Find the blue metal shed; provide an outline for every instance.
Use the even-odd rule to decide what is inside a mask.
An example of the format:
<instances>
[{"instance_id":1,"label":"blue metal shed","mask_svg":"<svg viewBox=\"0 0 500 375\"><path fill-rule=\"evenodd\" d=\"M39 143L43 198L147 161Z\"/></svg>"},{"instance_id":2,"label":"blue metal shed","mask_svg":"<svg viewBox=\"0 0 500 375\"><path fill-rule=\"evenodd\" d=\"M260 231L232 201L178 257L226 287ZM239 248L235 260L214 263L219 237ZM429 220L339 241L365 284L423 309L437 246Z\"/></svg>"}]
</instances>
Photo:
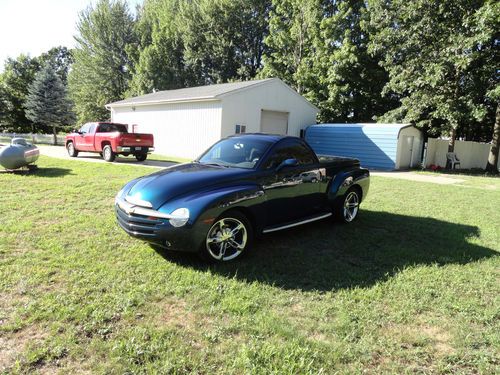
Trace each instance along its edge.
<instances>
[{"instance_id":1,"label":"blue metal shed","mask_svg":"<svg viewBox=\"0 0 500 375\"><path fill-rule=\"evenodd\" d=\"M410 168L417 165L419 161L423 143L422 133L412 125L404 124L319 124L310 126L306 129L305 138L317 154L353 157L359 159L362 166L372 169L382 169L389 170Z\"/></svg>"}]
</instances>

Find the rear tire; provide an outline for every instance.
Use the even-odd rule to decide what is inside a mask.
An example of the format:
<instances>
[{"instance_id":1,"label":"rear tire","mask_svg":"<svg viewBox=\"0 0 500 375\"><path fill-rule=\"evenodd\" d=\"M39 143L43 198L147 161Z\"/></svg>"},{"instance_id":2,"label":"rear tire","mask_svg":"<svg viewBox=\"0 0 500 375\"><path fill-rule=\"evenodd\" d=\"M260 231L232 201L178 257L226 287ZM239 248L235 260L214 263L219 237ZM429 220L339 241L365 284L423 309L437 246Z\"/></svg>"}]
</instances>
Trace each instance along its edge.
<instances>
[{"instance_id":1,"label":"rear tire","mask_svg":"<svg viewBox=\"0 0 500 375\"><path fill-rule=\"evenodd\" d=\"M143 154L136 154L134 155L137 160L137 161L141 162L146 160L147 158L147 154L145 153Z\"/></svg>"},{"instance_id":2,"label":"rear tire","mask_svg":"<svg viewBox=\"0 0 500 375\"><path fill-rule=\"evenodd\" d=\"M66 146L67 151L69 156L72 157L77 157L78 155L78 151L75 149L74 144L73 142L68 142L68 144Z\"/></svg>"},{"instance_id":3,"label":"rear tire","mask_svg":"<svg viewBox=\"0 0 500 375\"><path fill-rule=\"evenodd\" d=\"M338 221L344 223L350 223L355 220L358 216L359 212L359 208L361 201L361 195L359 189L355 187L351 187L344 195L339 201L334 210L334 218Z\"/></svg>"},{"instance_id":4,"label":"rear tire","mask_svg":"<svg viewBox=\"0 0 500 375\"><path fill-rule=\"evenodd\" d=\"M217 218L206 234L204 243L202 244L201 255L203 259L213 262L223 262L232 261L241 257L248 252L253 241L253 229L251 224L247 217L237 210L231 210L226 212Z\"/></svg>"},{"instance_id":5,"label":"rear tire","mask_svg":"<svg viewBox=\"0 0 500 375\"><path fill-rule=\"evenodd\" d=\"M115 160L116 156L112 149L110 145L105 145L103 149L103 159L107 162L112 162Z\"/></svg>"}]
</instances>

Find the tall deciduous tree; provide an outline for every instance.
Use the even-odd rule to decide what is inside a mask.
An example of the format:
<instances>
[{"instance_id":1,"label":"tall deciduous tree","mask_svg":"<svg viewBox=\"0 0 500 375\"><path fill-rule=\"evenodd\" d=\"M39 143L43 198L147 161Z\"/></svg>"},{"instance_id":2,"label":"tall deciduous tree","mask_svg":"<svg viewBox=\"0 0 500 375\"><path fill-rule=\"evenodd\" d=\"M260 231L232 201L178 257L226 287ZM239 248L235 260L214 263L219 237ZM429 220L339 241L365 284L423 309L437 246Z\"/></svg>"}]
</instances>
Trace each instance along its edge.
<instances>
[{"instance_id":1,"label":"tall deciduous tree","mask_svg":"<svg viewBox=\"0 0 500 375\"><path fill-rule=\"evenodd\" d=\"M382 98L381 91L388 79L386 71L378 65L378 56L371 56L368 52L369 33L362 27L366 17L366 9L364 0L347 0L342 2L322 0L274 0L270 20L270 32L265 41L269 51L264 58L263 76L278 76L310 100L320 108L319 120L325 122L350 122L371 121L393 108L398 102L391 97Z\"/></svg>"},{"instance_id":2,"label":"tall deciduous tree","mask_svg":"<svg viewBox=\"0 0 500 375\"><path fill-rule=\"evenodd\" d=\"M99 0L95 5L89 7L81 13L77 28L79 34L75 37L77 44L73 53L74 62L68 78L70 95L74 102L79 121L102 120L109 118L109 113L104 107L106 103L122 99L129 86L131 63L127 50L136 44L136 37L134 31L134 20L125 1L121 0Z\"/></svg>"},{"instance_id":3,"label":"tall deciduous tree","mask_svg":"<svg viewBox=\"0 0 500 375\"><path fill-rule=\"evenodd\" d=\"M54 137L54 144L57 144L57 131L60 126L69 125L74 121L74 115L71 109L71 103L67 97L66 89L58 75L49 62L37 73L34 81L29 87L29 92L24 106L27 118L29 119L41 130L51 129Z\"/></svg>"},{"instance_id":4,"label":"tall deciduous tree","mask_svg":"<svg viewBox=\"0 0 500 375\"><path fill-rule=\"evenodd\" d=\"M269 23L269 35L264 39L267 50L263 59L264 65L261 75L265 77L278 77L303 95L314 91L311 86L314 82L314 60L317 56L315 49L316 44L315 39L318 35L319 27L322 18L320 0L273 0Z\"/></svg>"},{"instance_id":5,"label":"tall deciduous tree","mask_svg":"<svg viewBox=\"0 0 500 375\"><path fill-rule=\"evenodd\" d=\"M33 122L27 118L23 106L28 94L28 89L40 67L39 63L37 58L32 58L26 55L21 55L15 59L10 58L5 62L4 71L0 76L0 90L2 98L0 101L0 126L5 130L17 132L29 132L33 131Z\"/></svg>"},{"instance_id":6,"label":"tall deciduous tree","mask_svg":"<svg viewBox=\"0 0 500 375\"><path fill-rule=\"evenodd\" d=\"M183 25L180 21L180 8L184 0L146 0L140 12L140 16L136 25L136 31L139 42L139 48L129 50L129 54L134 63L133 77L129 91L130 95L139 95L152 92L154 90L165 90L189 86L193 79L185 69L184 56L184 47L182 37Z\"/></svg>"},{"instance_id":7,"label":"tall deciduous tree","mask_svg":"<svg viewBox=\"0 0 500 375\"><path fill-rule=\"evenodd\" d=\"M482 30L478 27L478 14L484 11L484 6L495 2L480 0L448 0L438 1L416 0L412 1L400 0L368 0L370 15L370 26L372 34L371 51L376 54L383 54L382 63L389 73L390 80L384 89L401 95L401 107L389 114L400 120L413 122L420 126L432 128L438 126L436 133L448 132L450 139L449 150L453 149L458 130L467 128L467 124L485 121L488 117L492 119L495 107L487 100L487 93L492 84L498 84L498 77L496 71L498 67L497 37L498 27ZM498 6L496 17L498 21Z\"/></svg>"},{"instance_id":8,"label":"tall deciduous tree","mask_svg":"<svg viewBox=\"0 0 500 375\"><path fill-rule=\"evenodd\" d=\"M267 19L270 5L270 0L201 0L197 2L186 2L182 9L181 22L184 26L183 34L184 58L186 65L203 84L220 83L232 80L246 80L254 77L261 66L261 61L264 49L263 39L267 35L268 29Z\"/></svg>"}]
</instances>

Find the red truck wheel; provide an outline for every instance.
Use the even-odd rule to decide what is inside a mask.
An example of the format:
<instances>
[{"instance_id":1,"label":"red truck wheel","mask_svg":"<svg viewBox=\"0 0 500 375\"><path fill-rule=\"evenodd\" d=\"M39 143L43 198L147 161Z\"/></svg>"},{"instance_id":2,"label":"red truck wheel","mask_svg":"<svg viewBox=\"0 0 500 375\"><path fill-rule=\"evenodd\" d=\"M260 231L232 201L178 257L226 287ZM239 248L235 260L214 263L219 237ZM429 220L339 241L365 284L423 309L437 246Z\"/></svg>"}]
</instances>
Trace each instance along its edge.
<instances>
[{"instance_id":1,"label":"red truck wheel","mask_svg":"<svg viewBox=\"0 0 500 375\"><path fill-rule=\"evenodd\" d=\"M66 146L68 154L71 157L76 157L78 156L78 152L75 148L73 142L68 142L67 146Z\"/></svg>"},{"instance_id":2,"label":"red truck wheel","mask_svg":"<svg viewBox=\"0 0 500 375\"><path fill-rule=\"evenodd\" d=\"M115 160L116 156L112 149L110 145L106 145L103 149L103 159L108 162L112 162Z\"/></svg>"}]
</instances>

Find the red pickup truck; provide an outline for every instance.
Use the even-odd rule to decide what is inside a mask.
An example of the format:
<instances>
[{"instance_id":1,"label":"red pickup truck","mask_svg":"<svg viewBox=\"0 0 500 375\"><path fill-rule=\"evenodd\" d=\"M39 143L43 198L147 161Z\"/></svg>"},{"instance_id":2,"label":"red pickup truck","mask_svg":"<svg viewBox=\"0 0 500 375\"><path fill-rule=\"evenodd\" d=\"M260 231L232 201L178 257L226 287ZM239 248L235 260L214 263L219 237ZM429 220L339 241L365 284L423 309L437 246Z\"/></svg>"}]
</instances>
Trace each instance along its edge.
<instances>
[{"instance_id":1,"label":"red pickup truck","mask_svg":"<svg viewBox=\"0 0 500 375\"><path fill-rule=\"evenodd\" d=\"M104 122L98 122L96 123L85 123L79 130L67 135L65 139L65 143L67 151L70 157L77 157L79 152L94 152L99 153L105 161L112 162L118 154L125 156L134 155L138 161L145 161L148 153L154 151L154 139L152 134L128 133L127 125L123 124Z\"/></svg>"}]
</instances>

